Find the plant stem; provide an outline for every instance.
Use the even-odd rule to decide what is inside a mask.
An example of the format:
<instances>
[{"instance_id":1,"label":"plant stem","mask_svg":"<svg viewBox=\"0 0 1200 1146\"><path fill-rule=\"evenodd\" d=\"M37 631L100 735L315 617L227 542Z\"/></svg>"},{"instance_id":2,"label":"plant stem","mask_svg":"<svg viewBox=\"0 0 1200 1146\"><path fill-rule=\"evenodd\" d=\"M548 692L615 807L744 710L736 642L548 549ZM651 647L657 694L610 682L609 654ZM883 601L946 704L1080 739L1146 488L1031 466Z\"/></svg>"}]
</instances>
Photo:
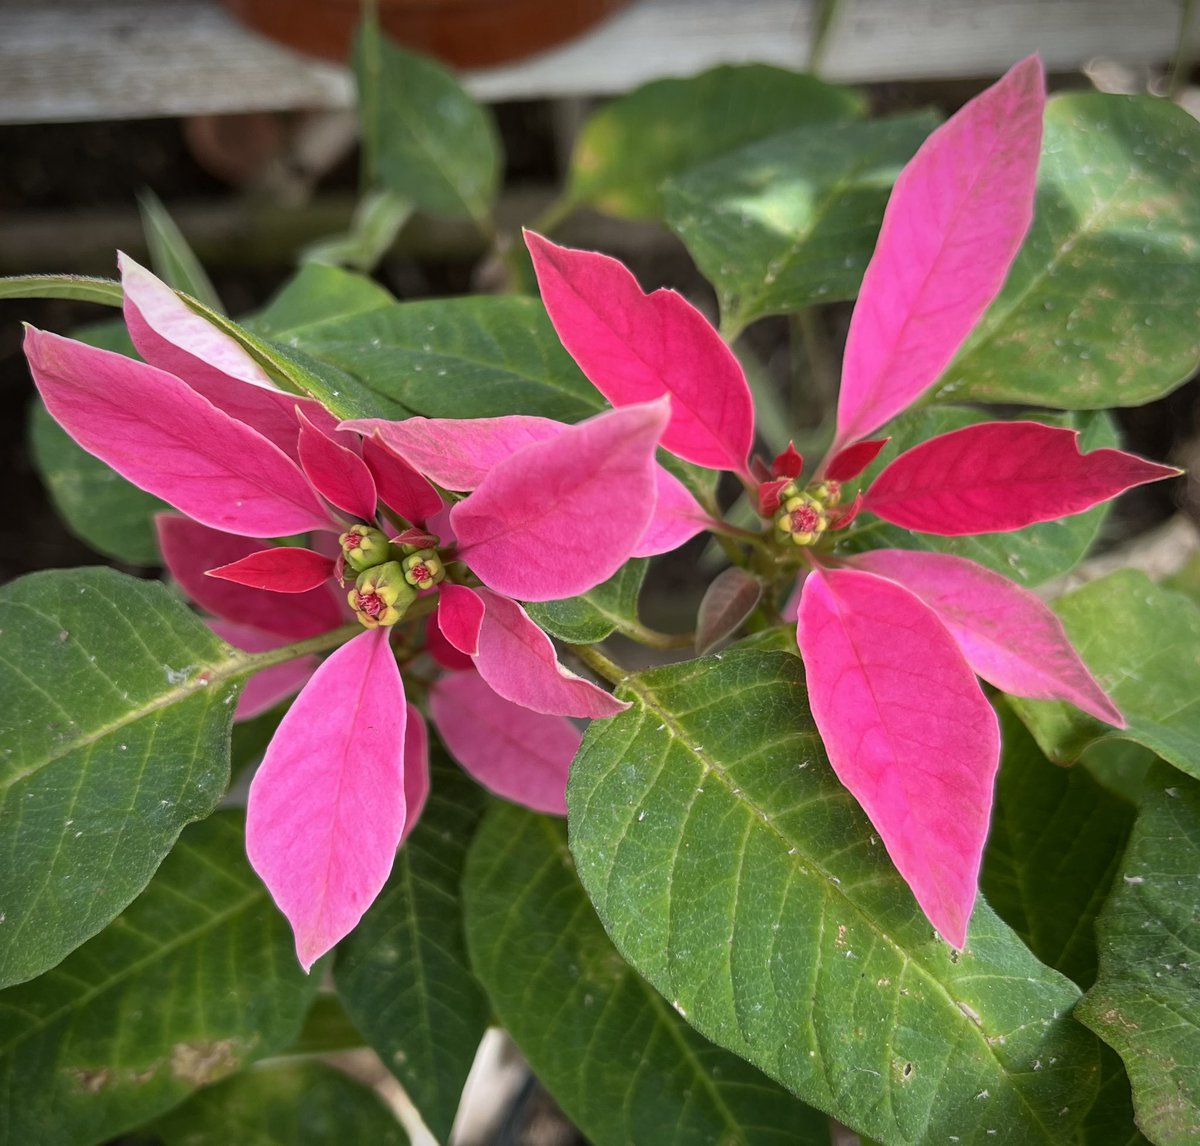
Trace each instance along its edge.
<instances>
[{"instance_id":1,"label":"plant stem","mask_svg":"<svg viewBox=\"0 0 1200 1146\"><path fill-rule=\"evenodd\" d=\"M1192 54L1191 45L1191 27L1195 4L1193 0L1182 0L1179 28L1177 37L1176 52L1172 64L1168 93L1169 99L1176 100L1186 85L1191 65Z\"/></svg>"},{"instance_id":2,"label":"plant stem","mask_svg":"<svg viewBox=\"0 0 1200 1146\"><path fill-rule=\"evenodd\" d=\"M576 203L569 195L565 194L555 199L528 224L528 229L543 235L550 234L555 230L575 211Z\"/></svg>"},{"instance_id":3,"label":"plant stem","mask_svg":"<svg viewBox=\"0 0 1200 1146\"><path fill-rule=\"evenodd\" d=\"M614 686L619 686L627 680L630 674L624 669L602 653L593 645L579 644L570 644L565 646L573 653L590 669L597 675L606 680Z\"/></svg>"},{"instance_id":4,"label":"plant stem","mask_svg":"<svg viewBox=\"0 0 1200 1146\"><path fill-rule=\"evenodd\" d=\"M673 634L665 633L651 628L636 620L621 620L617 627L624 636L647 647L663 650L690 648L695 643L695 633Z\"/></svg>"},{"instance_id":5,"label":"plant stem","mask_svg":"<svg viewBox=\"0 0 1200 1146\"><path fill-rule=\"evenodd\" d=\"M321 652L344 643L352 637L366 630L359 623L351 623L298 642L257 654L243 654L246 667L231 674L231 679L256 672L312 653Z\"/></svg>"}]
</instances>

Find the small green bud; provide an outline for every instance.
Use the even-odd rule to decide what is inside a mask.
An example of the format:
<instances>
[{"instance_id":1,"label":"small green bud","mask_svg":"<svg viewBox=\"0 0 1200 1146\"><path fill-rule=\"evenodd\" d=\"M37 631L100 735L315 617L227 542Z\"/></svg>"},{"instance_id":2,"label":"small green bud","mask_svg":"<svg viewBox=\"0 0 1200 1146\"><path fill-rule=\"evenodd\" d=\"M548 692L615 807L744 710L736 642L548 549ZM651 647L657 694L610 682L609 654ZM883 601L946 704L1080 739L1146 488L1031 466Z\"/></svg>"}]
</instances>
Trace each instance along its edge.
<instances>
[{"instance_id":1,"label":"small green bud","mask_svg":"<svg viewBox=\"0 0 1200 1146\"><path fill-rule=\"evenodd\" d=\"M815 486L809 491L814 498L821 502L824 507L833 508L840 504L842 492L842 482L830 479L826 479Z\"/></svg>"},{"instance_id":2,"label":"small green bud","mask_svg":"<svg viewBox=\"0 0 1200 1146\"><path fill-rule=\"evenodd\" d=\"M445 579L445 569L436 552L431 549L421 549L404 558L402 562L405 577L409 584L422 590L426 590Z\"/></svg>"},{"instance_id":3,"label":"small green bud","mask_svg":"<svg viewBox=\"0 0 1200 1146\"><path fill-rule=\"evenodd\" d=\"M399 621L416 598L416 591L407 581L399 562L390 561L363 572L358 578L354 588L348 593L348 599L360 622L369 629L392 625Z\"/></svg>"},{"instance_id":4,"label":"small green bud","mask_svg":"<svg viewBox=\"0 0 1200 1146\"><path fill-rule=\"evenodd\" d=\"M788 540L797 545L804 546L812 545L827 528L828 520L821 502L809 494L800 493L785 500L775 518L777 538L781 541Z\"/></svg>"},{"instance_id":5,"label":"small green bud","mask_svg":"<svg viewBox=\"0 0 1200 1146\"><path fill-rule=\"evenodd\" d=\"M339 536L339 542L346 565L356 573L360 573L389 561L392 557L390 544L387 537L382 531L364 524L355 524L346 532Z\"/></svg>"}]
</instances>

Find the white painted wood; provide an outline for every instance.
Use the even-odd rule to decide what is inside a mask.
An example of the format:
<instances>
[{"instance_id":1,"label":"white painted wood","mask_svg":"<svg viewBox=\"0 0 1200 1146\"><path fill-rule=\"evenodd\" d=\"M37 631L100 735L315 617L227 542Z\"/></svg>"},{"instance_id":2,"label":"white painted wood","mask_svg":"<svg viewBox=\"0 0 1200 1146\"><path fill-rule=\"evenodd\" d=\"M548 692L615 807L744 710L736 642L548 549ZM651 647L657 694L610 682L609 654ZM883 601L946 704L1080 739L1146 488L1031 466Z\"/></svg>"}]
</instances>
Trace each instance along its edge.
<instances>
[{"instance_id":1,"label":"white painted wood","mask_svg":"<svg viewBox=\"0 0 1200 1146\"><path fill-rule=\"evenodd\" d=\"M350 106L353 86L345 69L298 55L239 27L214 0L0 0L0 123L45 122ZM1025 54L1039 50L1051 69L1071 70L1098 56L1131 63L1167 61L1173 53L1178 32L1179 0L842 0L821 71L826 78L852 82L994 75ZM803 69L810 56L816 0L636 0L628 8L574 42L519 63L470 73L465 79L476 96L489 100L616 93L655 77L687 75L722 62L759 61Z\"/></svg>"}]
</instances>

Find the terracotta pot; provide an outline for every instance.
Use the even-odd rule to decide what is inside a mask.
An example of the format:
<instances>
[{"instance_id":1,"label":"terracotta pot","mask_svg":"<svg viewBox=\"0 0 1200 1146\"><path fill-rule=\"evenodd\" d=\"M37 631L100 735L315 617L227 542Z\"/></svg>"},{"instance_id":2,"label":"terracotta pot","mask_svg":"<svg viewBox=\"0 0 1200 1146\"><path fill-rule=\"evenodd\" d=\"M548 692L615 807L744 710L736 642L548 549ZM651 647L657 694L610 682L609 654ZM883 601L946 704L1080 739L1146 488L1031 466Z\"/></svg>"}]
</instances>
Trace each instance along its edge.
<instances>
[{"instance_id":1,"label":"terracotta pot","mask_svg":"<svg viewBox=\"0 0 1200 1146\"><path fill-rule=\"evenodd\" d=\"M378 0L379 19L386 33L400 43L435 56L452 65L467 68L489 66L528 55L575 36L590 25L626 4L630 0ZM225 6L244 23L262 33L299 50L339 62L347 60L362 8L362 0L224 0Z\"/></svg>"}]
</instances>

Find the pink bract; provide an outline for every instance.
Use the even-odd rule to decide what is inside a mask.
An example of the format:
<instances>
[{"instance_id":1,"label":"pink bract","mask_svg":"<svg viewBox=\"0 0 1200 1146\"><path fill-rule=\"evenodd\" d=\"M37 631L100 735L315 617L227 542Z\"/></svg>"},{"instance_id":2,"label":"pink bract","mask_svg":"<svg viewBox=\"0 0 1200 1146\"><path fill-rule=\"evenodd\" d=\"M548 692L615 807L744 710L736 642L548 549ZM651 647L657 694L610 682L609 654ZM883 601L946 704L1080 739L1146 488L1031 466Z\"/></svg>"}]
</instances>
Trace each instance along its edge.
<instances>
[{"instance_id":1,"label":"pink bract","mask_svg":"<svg viewBox=\"0 0 1200 1146\"><path fill-rule=\"evenodd\" d=\"M937 378L1000 289L1031 222L1045 103L1044 80L1040 59L1030 56L932 133L900 175L890 197L875 252L866 272L852 317L846 345L834 452L865 436L911 404Z\"/></svg>"},{"instance_id":2,"label":"pink bract","mask_svg":"<svg viewBox=\"0 0 1200 1146\"><path fill-rule=\"evenodd\" d=\"M295 931L297 955L304 970L354 928L387 879L405 826L404 738L407 712L403 687L386 629L364 632L339 648L321 665L282 720L251 785L247 815L247 850L250 861Z\"/></svg>"},{"instance_id":3,"label":"pink bract","mask_svg":"<svg viewBox=\"0 0 1200 1146\"><path fill-rule=\"evenodd\" d=\"M646 402L667 393L672 396L671 418L662 438L662 447L696 464L745 474L754 431L753 406L749 388L736 358L703 316L680 295L664 289L645 295L630 272L621 263L605 255L560 247L528 230L525 234L546 309L564 346L598 390L615 406Z\"/></svg>"},{"instance_id":4,"label":"pink bract","mask_svg":"<svg viewBox=\"0 0 1200 1146\"><path fill-rule=\"evenodd\" d=\"M866 813L924 913L947 941L964 947L990 815L1000 745L997 719L958 647L932 611L907 589L867 572L817 569L805 581L798 614L798 642L806 665L810 706L834 771Z\"/></svg>"}]
</instances>

